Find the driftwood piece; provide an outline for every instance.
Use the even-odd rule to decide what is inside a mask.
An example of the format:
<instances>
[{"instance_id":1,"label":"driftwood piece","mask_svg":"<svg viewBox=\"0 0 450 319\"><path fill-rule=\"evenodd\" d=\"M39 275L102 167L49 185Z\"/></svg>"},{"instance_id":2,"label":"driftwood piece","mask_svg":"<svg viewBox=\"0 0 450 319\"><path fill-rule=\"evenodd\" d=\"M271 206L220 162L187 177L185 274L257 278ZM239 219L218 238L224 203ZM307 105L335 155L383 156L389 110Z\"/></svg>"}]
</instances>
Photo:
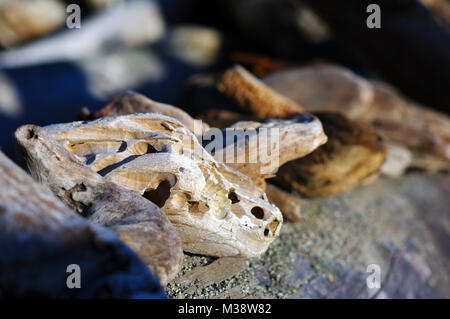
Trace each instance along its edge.
<instances>
[{"instance_id":1,"label":"driftwood piece","mask_svg":"<svg viewBox=\"0 0 450 319\"><path fill-rule=\"evenodd\" d=\"M82 28L66 31L48 38L32 43L27 46L7 51L0 54L0 64L4 67L15 67L46 63L55 61L68 60L79 60L83 58L109 48L113 45L118 46L129 46L154 42L162 36L165 28L165 24L159 8L155 1L130 1L120 2L107 8L98 14L82 24Z\"/></svg>"},{"instance_id":2,"label":"driftwood piece","mask_svg":"<svg viewBox=\"0 0 450 319\"><path fill-rule=\"evenodd\" d=\"M315 113L322 123L325 133L328 137L328 142L307 156L285 164L279 170L276 179L284 188L297 190L302 194L309 197L330 195L339 193L354 187L359 184L370 180L377 176L385 158L386 150L380 137L370 127L348 119L339 113L327 112Z\"/></svg>"},{"instance_id":3,"label":"driftwood piece","mask_svg":"<svg viewBox=\"0 0 450 319\"><path fill-rule=\"evenodd\" d=\"M367 81L344 68L333 66L314 66L296 69L291 69L275 73L263 81L280 93L286 95L302 105L310 112L323 111L338 111L343 113L352 120L370 124L385 141L405 147L413 153L411 167L434 171L442 169L450 170L450 119L447 115L437 112L416 104L403 98L393 88L381 83Z\"/></svg>"},{"instance_id":4,"label":"driftwood piece","mask_svg":"<svg viewBox=\"0 0 450 319\"><path fill-rule=\"evenodd\" d=\"M241 65L258 77L261 78L271 73L278 71L287 67L291 66L291 63L281 60L263 55L252 53L237 52L233 52L230 57L233 63Z\"/></svg>"},{"instance_id":5,"label":"driftwood piece","mask_svg":"<svg viewBox=\"0 0 450 319\"><path fill-rule=\"evenodd\" d=\"M384 171L387 176L398 176L404 172L410 163L410 155L409 150L389 145L391 156L388 163L384 163L386 150L384 145L371 127L350 120L341 114L333 112L323 112L316 114L321 122L328 140L325 145L321 146L308 155L295 157L292 146L288 143L280 150L280 154L290 154L291 158L279 164L286 163L277 173L276 181L288 189L295 189L304 195L311 196L321 196L333 194L349 189L361 183L368 182L377 176L379 170ZM227 111L214 110L203 114L202 117L208 120L211 125L226 125L235 120L239 119L239 114ZM234 168L257 180L258 176L257 171L252 169L248 164L242 165L234 165ZM276 200L274 196L269 196L269 190L266 189L269 200L279 207L286 218L292 221L296 217L290 218L290 213L284 213L288 209L283 207L283 201ZM285 138L294 144L296 140L294 135ZM261 187L265 187L265 182L258 182Z\"/></svg>"},{"instance_id":6,"label":"driftwood piece","mask_svg":"<svg viewBox=\"0 0 450 319\"><path fill-rule=\"evenodd\" d=\"M385 159L385 149L380 139L371 127L357 123L338 113L321 114L327 122L328 130L325 134L329 137L329 142L302 160L289 163L278 172L282 176L277 179L285 187L294 188L307 196L321 196L333 194L346 190L376 177ZM258 97L263 91L268 101L273 96L272 91L263 86L259 86L254 92L247 92L245 99L235 98L235 104L244 110L248 110L246 104L255 105L251 110L255 116L264 118L271 117L283 116L282 112L270 104L263 104ZM284 146L280 147L280 154L290 154L291 156L280 161L280 165L306 155L306 153L296 157L292 147L296 142L296 138L285 136ZM256 180L257 169L248 164L237 166L232 166ZM237 71L233 69L226 72L234 75L242 81L248 76L247 71ZM338 90L340 101L347 99L347 95ZM287 80L283 78L288 87L292 82L291 77ZM219 85L224 83L228 85L232 81L219 81ZM301 112L303 108L297 107L297 114ZM239 92L232 91L232 94L239 96ZM227 114L215 114L216 118ZM263 182L256 183L264 188ZM320 94L315 95L320 101ZM320 144L318 144L308 152L310 152ZM361 91L366 88L361 86ZM245 148L241 147L243 153ZM366 98L363 92L361 95Z\"/></svg>"},{"instance_id":7,"label":"driftwood piece","mask_svg":"<svg viewBox=\"0 0 450 319\"><path fill-rule=\"evenodd\" d=\"M253 170L244 163L239 165L235 164L234 168L250 176L253 176L253 180L264 189L270 202L280 208L284 218L291 222L299 222L301 219L301 200L295 197L275 186L270 184L266 184L264 175L260 175L257 170ZM258 120L254 115L244 115L230 111L213 109L198 116L200 118L208 122L211 126L223 129L227 127L231 127L234 123L238 126L250 126ZM292 143L297 143L305 147L304 142L301 137L294 134L288 134L282 137L283 142L280 143L281 148L280 152L286 161L293 159L301 154L297 153L292 153ZM238 152L246 152L249 148L239 149L239 141L235 142ZM293 124L289 125L286 121L286 127L296 128ZM246 118L249 121L243 123L239 122ZM285 154L289 154L287 158ZM281 120L279 123L282 124Z\"/></svg>"},{"instance_id":8,"label":"driftwood piece","mask_svg":"<svg viewBox=\"0 0 450 319\"><path fill-rule=\"evenodd\" d=\"M282 224L282 216L277 207L269 203L263 191L254 185L248 177L215 160L201 147L193 133L175 119L158 114L149 113L103 118L89 122L78 122L48 126L44 129L63 145L95 171L111 181L142 195L162 208L180 235L185 251L212 256L240 256L245 257L260 256L277 236Z\"/></svg>"},{"instance_id":9,"label":"driftwood piece","mask_svg":"<svg viewBox=\"0 0 450 319\"><path fill-rule=\"evenodd\" d=\"M277 93L242 67L236 66L221 74L216 82L218 90L240 107L246 111L251 113L261 118L276 117L286 117L305 111L302 107L290 99Z\"/></svg>"},{"instance_id":10,"label":"driftwood piece","mask_svg":"<svg viewBox=\"0 0 450 319\"><path fill-rule=\"evenodd\" d=\"M160 298L164 296L156 279L141 260L122 242L110 231L87 221L68 208L54 196L50 190L39 184L0 152L0 297L92 298L126 298L135 297ZM80 268L80 289L69 289L67 285L68 276L74 271L67 272L68 266L76 263Z\"/></svg>"},{"instance_id":11,"label":"driftwood piece","mask_svg":"<svg viewBox=\"0 0 450 319\"><path fill-rule=\"evenodd\" d=\"M158 277L163 285L174 277L181 268L182 258L181 240L163 212L154 204L132 192L106 180L83 164L73 155L58 143L44 130L36 126L22 126L16 131L15 138L18 148L18 156L36 180L48 186L65 204L90 220L112 230L141 257L148 266Z\"/></svg>"},{"instance_id":12,"label":"driftwood piece","mask_svg":"<svg viewBox=\"0 0 450 319\"><path fill-rule=\"evenodd\" d=\"M195 133L195 120L188 114L182 110L174 106L157 102L137 93L130 91L120 96L115 98L106 106L99 111L94 116L95 119L103 117L124 115L138 113L156 113L168 116L176 119L179 121L190 130ZM199 123L198 133L203 133L210 127L205 123Z\"/></svg>"},{"instance_id":13,"label":"driftwood piece","mask_svg":"<svg viewBox=\"0 0 450 319\"><path fill-rule=\"evenodd\" d=\"M310 112L321 111L328 111L341 112L351 118L357 118L362 113L367 112L367 106L374 98L374 92L370 82L358 76L351 71L343 67L331 65L308 66L295 68L290 68L276 72L268 76L263 79L264 83L271 87L279 93L289 97L298 103L303 103Z\"/></svg>"},{"instance_id":14,"label":"driftwood piece","mask_svg":"<svg viewBox=\"0 0 450 319\"><path fill-rule=\"evenodd\" d=\"M29 0L7 0L0 2L0 45L6 48L15 46L22 43L45 35L53 31L59 27L65 22L66 14L65 6L59 0L43 0L39 1Z\"/></svg>"},{"instance_id":15,"label":"driftwood piece","mask_svg":"<svg viewBox=\"0 0 450 319\"><path fill-rule=\"evenodd\" d=\"M214 156L216 160L221 161L240 172L250 177L255 183L258 186L265 190L265 179L273 177L279 167L285 163L303 157L312 152L327 141L327 138L323 131L322 125L316 117L310 114L302 113L285 120L279 120L271 119L264 123L254 122L237 122L232 126L225 129L227 138L223 148L215 150ZM242 158L228 163L229 154L234 154L235 149L237 155ZM229 132L233 132L236 137L229 138ZM264 156L267 152L271 152L271 156Z\"/></svg>"},{"instance_id":16,"label":"driftwood piece","mask_svg":"<svg viewBox=\"0 0 450 319\"><path fill-rule=\"evenodd\" d=\"M265 190L265 178L272 175L278 167L291 160L304 156L322 144L326 142L326 137L323 132L320 122L314 117L308 114L303 114L289 120L281 121L273 120L263 124L255 122L240 122L230 126L227 130L236 130L237 140L232 143L225 141L225 147L221 149L216 149L214 153L215 159L252 178L256 185ZM140 113L153 113L162 114L176 119L193 132L200 135L207 132L209 125L200 121L197 122L186 113L177 107L152 101L144 96L133 92L129 92L114 99L105 107L95 114L94 118ZM270 129L276 131L272 137L280 140L277 144L273 143L278 149L279 156L276 161L263 162L260 154L256 154L258 148L270 151L271 133ZM234 161L228 164L226 154L235 153L239 155L243 154L244 162ZM233 113L225 113L236 120L238 115ZM254 161L249 160L251 155L255 155ZM247 129L254 129L250 133ZM224 117L223 113L218 117Z\"/></svg>"}]
</instances>

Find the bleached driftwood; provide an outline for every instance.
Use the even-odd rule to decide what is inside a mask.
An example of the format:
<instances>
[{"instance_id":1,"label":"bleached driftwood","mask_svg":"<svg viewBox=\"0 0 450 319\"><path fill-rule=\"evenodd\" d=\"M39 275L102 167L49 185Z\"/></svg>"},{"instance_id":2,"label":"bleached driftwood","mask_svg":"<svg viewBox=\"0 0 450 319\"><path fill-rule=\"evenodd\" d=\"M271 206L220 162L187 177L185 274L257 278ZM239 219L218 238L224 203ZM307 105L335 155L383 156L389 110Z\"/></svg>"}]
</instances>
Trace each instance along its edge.
<instances>
[{"instance_id":1,"label":"bleached driftwood","mask_svg":"<svg viewBox=\"0 0 450 319\"><path fill-rule=\"evenodd\" d=\"M243 109L261 118L274 117L285 117L297 114L305 110L302 107L290 99L277 93L242 67L238 65L228 70L218 77L216 84L218 90L224 94L228 98L237 104Z\"/></svg>"},{"instance_id":2,"label":"bleached driftwood","mask_svg":"<svg viewBox=\"0 0 450 319\"><path fill-rule=\"evenodd\" d=\"M92 170L83 164L72 154L54 140L45 130L36 126L28 125L18 129L15 134L15 138L18 149L18 156L36 180L46 185L68 206L89 219L91 221L112 229L121 239L135 251L164 284L174 277L180 269L183 257L180 238L164 214L156 205L136 194L104 179Z\"/></svg>"},{"instance_id":3,"label":"bleached driftwood","mask_svg":"<svg viewBox=\"0 0 450 319\"><path fill-rule=\"evenodd\" d=\"M278 208L268 202L266 196L262 190L254 185L251 179L216 161L201 147L193 133L176 120L162 115L149 113L103 118L89 122L78 122L48 126L44 129L83 162L108 180L142 195L162 208L182 238L184 251L215 256L238 256L245 257L260 256L277 236L282 224L282 217ZM41 174L41 168L37 166L35 175ZM59 164L55 160L48 167ZM35 157L35 161L44 156L40 155Z\"/></svg>"},{"instance_id":4,"label":"bleached driftwood","mask_svg":"<svg viewBox=\"0 0 450 319\"><path fill-rule=\"evenodd\" d=\"M110 231L86 220L68 208L44 186L39 184L0 152L0 297L92 298L129 298L135 296L154 298L164 297L159 284L142 261L121 241ZM67 284L68 277L74 270L67 272L68 266L74 264L80 266L80 288L70 290Z\"/></svg>"},{"instance_id":5,"label":"bleached driftwood","mask_svg":"<svg viewBox=\"0 0 450 319\"><path fill-rule=\"evenodd\" d=\"M225 129L225 131L236 131L236 139L230 140L226 139L224 147L215 151L214 157L240 172L248 176L260 187L265 191L265 179L272 177L277 173L277 169L287 162L303 157L312 152L327 141L327 137L324 133L321 122L311 114L303 113L284 120L280 120L272 119L262 123L252 121L244 122L238 122L231 126ZM237 154L242 157L246 161L237 161L230 163L227 162L228 155L233 153L235 149ZM265 150L272 152L272 156L264 158L264 154Z\"/></svg>"},{"instance_id":6,"label":"bleached driftwood","mask_svg":"<svg viewBox=\"0 0 450 319\"><path fill-rule=\"evenodd\" d=\"M315 117L305 114L287 121L275 121L261 124L253 122L239 123L227 129L245 129L249 126L260 131L273 128L279 131L271 137L281 138L275 146L279 149L279 156L276 161L261 163L259 156L255 157L256 162L252 163L247 162L251 153L256 154L262 143L266 143L268 148L270 141L270 134L251 134L247 134L251 140L246 142L244 136L222 149L215 150L215 159L223 162L226 161L226 152L234 152L234 146L237 154L243 154L247 161L242 163L227 163L228 165L252 178L256 185L265 190L266 188L265 178L273 176L267 172L275 172L277 168L286 162L303 156L325 142L326 138L319 122ZM177 119L193 132L194 130L194 121L187 113L176 107L155 102L142 95L132 92L127 93L114 99L110 104L95 114L95 118L145 112L153 112L171 116ZM291 221L298 221L300 212L299 199L290 198L290 203L283 203L282 213ZM226 123L233 123L243 118L238 114L229 112L219 112L217 119L228 116L232 120ZM275 186L271 187L273 197L268 199L278 206L282 203L275 194ZM208 124L202 122L203 132L209 128ZM286 193L282 198L286 199L290 196ZM216 127L217 121L210 122ZM226 128L222 124L219 128ZM261 173L266 170L266 174ZM278 193L283 192L278 189Z\"/></svg>"},{"instance_id":7,"label":"bleached driftwood","mask_svg":"<svg viewBox=\"0 0 450 319\"><path fill-rule=\"evenodd\" d=\"M272 123L278 123L278 126L289 133L281 134L279 170L276 174L276 182L288 189L294 189L307 196L322 196L334 194L347 190L361 183L367 182L376 177L385 159L386 148L379 137L371 127L354 121L337 112L317 112L317 117L304 113L292 118L311 118L310 129L308 133L306 122L302 130L299 125L296 132L294 122L280 120L272 121ZM271 177L258 174L260 170L257 164L241 163L243 164L231 164L234 168L250 176L264 189L265 185L264 178ZM239 119L239 113L223 112L213 112L214 120L210 120L211 124L226 122L230 119ZM316 122L324 131L329 140L324 144L325 140L320 143L314 144L314 136L312 128ZM242 139L234 144L237 148L239 154L247 151L246 145ZM232 126L244 127L257 122L239 122ZM403 163L400 168L395 168L392 163L388 163L391 170L405 169ZM226 148L233 148L232 144ZM315 140L318 141L318 134Z\"/></svg>"},{"instance_id":8,"label":"bleached driftwood","mask_svg":"<svg viewBox=\"0 0 450 319\"><path fill-rule=\"evenodd\" d=\"M346 190L377 177L380 169L385 159L385 148L379 137L370 126L364 125L351 120L342 115L335 113L322 113L321 115L326 122L325 133L328 137L327 143L307 156L303 157L325 142L317 144L302 154L296 154L300 147L307 148L308 144L307 139L313 137L305 132L306 139L298 140L292 135L286 133L280 148L280 166L289 161L278 171L278 180L284 187L293 188L308 196L321 196L335 194ZM296 112L297 116L307 117L307 114L302 114L304 109L299 104L286 113L282 103L266 103L259 96L265 96L265 101L276 101L280 95L263 84L259 85L252 90L247 90L234 87L233 81L241 83L244 88L251 85L253 76L241 68L232 68L224 73L216 83L217 89L232 101L233 105L238 107L245 111L250 111L253 116L261 118L284 117L291 112ZM349 100L345 90L338 90L333 103L334 108L339 108L342 104L349 108L356 102ZM239 117L223 111L212 114L213 122ZM255 178L257 170L251 165L245 164L235 168ZM333 86L324 86L316 96L318 100L322 98L321 94L328 95L334 90ZM283 78L283 84L287 87L295 86L295 80ZM360 85L362 99L368 99L365 86ZM288 162L301 157L303 159ZM243 146L241 151L246 151ZM322 79L326 82L330 79ZM260 186L265 184L259 182Z\"/></svg>"}]
</instances>

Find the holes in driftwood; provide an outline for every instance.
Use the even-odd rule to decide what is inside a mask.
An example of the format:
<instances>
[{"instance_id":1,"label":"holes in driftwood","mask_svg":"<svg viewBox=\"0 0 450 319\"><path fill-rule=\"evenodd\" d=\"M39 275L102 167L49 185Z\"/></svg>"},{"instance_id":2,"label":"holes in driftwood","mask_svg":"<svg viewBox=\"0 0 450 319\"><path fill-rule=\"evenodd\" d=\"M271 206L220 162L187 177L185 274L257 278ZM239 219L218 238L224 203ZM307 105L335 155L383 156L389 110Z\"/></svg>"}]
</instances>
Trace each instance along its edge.
<instances>
[{"instance_id":1,"label":"holes in driftwood","mask_svg":"<svg viewBox=\"0 0 450 319\"><path fill-rule=\"evenodd\" d=\"M263 219L264 217L264 210L260 207L256 206L251 209L251 212L255 218L259 219Z\"/></svg>"},{"instance_id":2,"label":"holes in driftwood","mask_svg":"<svg viewBox=\"0 0 450 319\"><path fill-rule=\"evenodd\" d=\"M151 201L156 204L160 208L164 206L165 203L170 196L170 193L171 185L168 180L163 180L158 186L156 189L151 190L147 190L143 195L145 198Z\"/></svg>"},{"instance_id":3,"label":"holes in driftwood","mask_svg":"<svg viewBox=\"0 0 450 319\"><path fill-rule=\"evenodd\" d=\"M146 154L158 153L158 152L155 147L154 148L151 144L147 144L147 150Z\"/></svg>"},{"instance_id":4,"label":"holes in driftwood","mask_svg":"<svg viewBox=\"0 0 450 319\"><path fill-rule=\"evenodd\" d=\"M277 230L279 225L279 221L277 220L273 220L266 228L264 231L264 236L274 236Z\"/></svg>"},{"instance_id":5,"label":"holes in driftwood","mask_svg":"<svg viewBox=\"0 0 450 319\"><path fill-rule=\"evenodd\" d=\"M124 152L127 148L128 146L126 141L122 141L122 142L118 150L116 151L119 153Z\"/></svg>"},{"instance_id":6,"label":"holes in driftwood","mask_svg":"<svg viewBox=\"0 0 450 319\"><path fill-rule=\"evenodd\" d=\"M35 133L34 128L33 130L32 128L28 130L27 135L27 139L37 138L38 137Z\"/></svg>"},{"instance_id":7,"label":"holes in driftwood","mask_svg":"<svg viewBox=\"0 0 450 319\"><path fill-rule=\"evenodd\" d=\"M86 161L85 164L87 165L91 165L96 159L96 154L89 154L85 156Z\"/></svg>"},{"instance_id":8,"label":"holes in driftwood","mask_svg":"<svg viewBox=\"0 0 450 319\"><path fill-rule=\"evenodd\" d=\"M209 206L205 203L197 201L188 201L189 207L190 205L189 211L192 213L204 213L208 211L209 210Z\"/></svg>"},{"instance_id":9,"label":"holes in driftwood","mask_svg":"<svg viewBox=\"0 0 450 319\"><path fill-rule=\"evenodd\" d=\"M102 176L105 176L112 171L117 168L124 164L128 163L137 158L139 156L133 155L132 155L114 164L108 166L96 172Z\"/></svg>"},{"instance_id":10,"label":"holes in driftwood","mask_svg":"<svg viewBox=\"0 0 450 319\"><path fill-rule=\"evenodd\" d=\"M236 193L232 190L231 190L228 195L228 199L230 199L232 204L238 203L240 201Z\"/></svg>"},{"instance_id":11,"label":"holes in driftwood","mask_svg":"<svg viewBox=\"0 0 450 319\"><path fill-rule=\"evenodd\" d=\"M60 196L63 202L68 203L79 213L84 217L88 217L92 212L89 210L93 203L86 204L80 200L76 199L80 197L78 193L82 193L87 191L87 186L83 183L79 183L69 189L65 189L64 187L61 187Z\"/></svg>"}]
</instances>

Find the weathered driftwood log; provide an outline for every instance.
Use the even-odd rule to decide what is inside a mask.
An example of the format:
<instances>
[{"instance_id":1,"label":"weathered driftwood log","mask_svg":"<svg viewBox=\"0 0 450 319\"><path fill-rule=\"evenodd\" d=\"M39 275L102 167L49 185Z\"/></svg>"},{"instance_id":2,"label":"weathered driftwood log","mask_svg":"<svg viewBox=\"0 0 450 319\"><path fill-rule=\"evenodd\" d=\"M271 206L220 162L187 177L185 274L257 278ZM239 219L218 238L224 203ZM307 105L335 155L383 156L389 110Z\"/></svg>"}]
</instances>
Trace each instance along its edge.
<instances>
[{"instance_id":1,"label":"weathered driftwood log","mask_svg":"<svg viewBox=\"0 0 450 319\"><path fill-rule=\"evenodd\" d=\"M297 144L306 147L307 141L313 135L306 135L302 141L293 131L282 139L280 147L280 168L276 175L275 181L287 189L294 189L307 196L322 196L334 194L347 190L361 183L370 181L377 176L385 160L386 151L384 143L370 126L353 121L336 112L322 112L315 114L321 122L328 140L325 144L315 149L311 149L311 153L307 155L297 156L293 145ZM401 151L390 148L393 152L392 159L385 168L391 175L397 175L405 170L405 166L409 163ZM258 175L258 171L250 164L232 164L234 168L252 177L256 181L263 180L257 183L264 189L265 185L264 179L269 176ZM237 119L239 114L225 111L218 112L216 111L208 114L215 119L210 119L210 125L221 124L232 119ZM240 153L245 153L246 147L237 141L236 145ZM237 126L248 125L256 122L245 122L241 125L238 121ZM300 114L296 116L310 116L306 114ZM279 121L284 125L289 126L283 121Z\"/></svg>"},{"instance_id":2,"label":"weathered driftwood log","mask_svg":"<svg viewBox=\"0 0 450 319\"><path fill-rule=\"evenodd\" d=\"M326 137L323 132L320 122L315 117L308 114L301 114L290 120L282 121L273 120L263 124L255 122L240 122L226 128L230 131L234 131L237 141L224 140L225 146L221 149L214 149L214 155L215 159L252 178L256 185L265 190L264 179L271 175L280 166L286 162L304 156L322 144L326 142ZM207 132L209 125L200 121L195 122L187 113L176 107L153 101L140 94L129 92L114 99L105 107L95 114L93 118L139 113L156 113L165 115L176 119L193 132L199 135ZM278 150L279 157L274 161L263 162L258 150L275 151L269 149L271 138L271 132L273 132L273 139L279 139L278 143L271 142ZM238 161L233 157L231 162L227 162L227 154L236 154L243 157L244 161ZM226 132L215 132L227 137ZM205 135L216 135L210 131ZM253 161L249 159L254 155ZM273 96L269 92L268 97Z\"/></svg>"},{"instance_id":3,"label":"weathered driftwood log","mask_svg":"<svg viewBox=\"0 0 450 319\"><path fill-rule=\"evenodd\" d=\"M339 193L352 188L359 184L369 181L378 175L380 169L384 162L386 151L382 140L370 127L348 119L339 113L327 112L315 113L322 123L325 133L328 137L327 143L305 157L287 163L280 168L275 180L287 189L294 189L309 197L330 195Z\"/></svg>"},{"instance_id":4,"label":"weathered driftwood log","mask_svg":"<svg viewBox=\"0 0 450 319\"><path fill-rule=\"evenodd\" d=\"M158 113L173 117L177 119L193 132L194 130L194 120L187 114L183 111L175 107L155 102L150 100L144 96L133 92L129 92L121 96L116 98L107 106L95 114L94 118L127 114L150 112ZM279 145L280 149L280 158L281 162L277 159L277 165L271 168L273 170L287 161L296 158L303 156L317 146L312 142L315 138L317 143L325 139L321 128L314 134L306 134L306 125L310 125L312 133L314 127L320 124L313 117L312 120L305 121L305 128L302 127L302 121L295 121L295 123L280 122L277 128L287 132L287 134L278 134L281 138ZM300 200L292 197L288 194L272 186L268 195L270 201L280 208L286 218L291 221L295 222L299 221L300 209ZM264 191L266 188L265 179L269 176L260 173L262 170L259 163L231 163L230 166L252 178L256 185L260 186ZM216 110L215 114L205 115L216 128L224 128L242 120L242 116L236 113ZM229 147L230 148L237 146L236 154L244 154L247 159L250 151L255 153L256 149L252 149L245 143L238 141ZM259 138L258 134L249 134L250 138L255 139L253 142L257 143ZM221 161L225 160L224 156L224 150L218 151L214 152L218 157L220 152L223 155ZM261 137L261 141L266 141L271 136ZM203 131L210 127L205 123L203 123ZM269 128L268 124L257 127L265 129ZM219 123L207 117L212 117L221 122ZM249 118L255 119L255 116L246 116ZM223 117L227 117L225 121L221 121ZM281 193L284 200L280 200ZM270 127L275 126L270 123ZM282 203L282 208L278 205ZM253 141L248 142L251 145Z\"/></svg>"},{"instance_id":5,"label":"weathered driftwood log","mask_svg":"<svg viewBox=\"0 0 450 319\"><path fill-rule=\"evenodd\" d=\"M291 222L301 222L301 200L294 196L271 184L266 184L264 175L253 172L244 164L238 165L236 163L234 168L253 177L256 183L260 183L260 187L264 189L270 202L271 202L281 209L284 218ZM246 115L224 110L213 109L197 116L200 118L208 122L213 127L224 129L227 127L231 127L233 124L249 126L256 121L260 121L255 115ZM286 155L282 153L289 153L292 151L291 144L294 143L302 144L301 137L302 133L300 136L290 136L291 141L285 144L282 143L288 140L287 135L282 137L283 142L279 144L281 148L280 154ZM245 144L240 144L236 140L237 152L247 152L247 148ZM249 121L242 123L236 123L245 119ZM244 146L244 149L239 149L239 145ZM294 159L295 155L290 154L294 156L288 158ZM281 120L279 123L283 123Z\"/></svg>"},{"instance_id":6,"label":"weathered driftwood log","mask_svg":"<svg viewBox=\"0 0 450 319\"><path fill-rule=\"evenodd\" d=\"M369 82L347 70L343 68L334 66L311 67L297 68L278 72L264 79L267 84L278 92L288 96L311 112L320 111L338 111L343 113L350 119L370 124L385 141L408 149L413 153L411 167L434 171L442 169L450 170L450 119L447 115L431 110L407 100L387 85L375 82Z\"/></svg>"},{"instance_id":7,"label":"weathered driftwood log","mask_svg":"<svg viewBox=\"0 0 450 319\"><path fill-rule=\"evenodd\" d=\"M121 241L111 231L89 222L67 207L53 195L51 191L39 184L0 152L0 297L93 298L125 298L136 297L159 298L163 297L159 284L142 261ZM80 288L69 289L67 282L76 284L76 280L70 280L69 276L75 271L67 266L74 264L80 267Z\"/></svg>"},{"instance_id":8,"label":"weathered driftwood log","mask_svg":"<svg viewBox=\"0 0 450 319\"><path fill-rule=\"evenodd\" d=\"M246 176L216 161L201 147L193 133L175 119L158 114L150 113L103 118L94 121L54 125L45 128L57 141L95 171L111 181L142 195L162 208L182 238L184 251L216 256L260 256L277 236L282 224L282 217L278 208L268 202L265 193ZM47 167L59 164L56 160Z\"/></svg>"},{"instance_id":9,"label":"weathered driftwood log","mask_svg":"<svg viewBox=\"0 0 450 319\"><path fill-rule=\"evenodd\" d=\"M265 190L265 179L272 177L277 173L278 168L287 162L303 157L312 152L327 141L327 137L324 133L321 122L312 114L302 113L285 120L277 120L273 119L263 123L256 122L252 121L248 122L238 122L224 130L226 138L223 148L215 149L214 156L217 160L225 163L229 166L248 176L254 181L256 185ZM236 154L237 160L233 157L229 159L232 154ZM266 155L270 152L271 156ZM209 133L209 130L203 137Z\"/></svg>"},{"instance_id":10,"label":"weathered driftwood log","mask_svg":"<svg viewBox=\"0 0 450 319\"><path fill-rule=\"evenodd\" d=\"M174 106L157 102L152 100L141 94L130 91L115 98L106 106L100 110L93 116L95 119L103 117L124 115L138 113L156 113L168 116L176 119L193 132L200 134L209 129L209 126L205 123L198 123L199 127L195 128L195 121L189 114Z\"/></svg>"},{"instance_id":11,"label":"weathered driftwood log","mask_svg":"<svg viewBox=\"0 0 450 319\"><path fill-rule=\"evenodd\" d=\"M65 60L77 60L109 48L113 45L120 46L128 46L154 42L162 36L165 28L165 24L158 6L154 1L140 1L121 2L111 6L82 24L82 28L66 31L51 37L33 43L25 47L10 50L0 54L0 62L3 67L16 67Z\"/></svg>"},{"instance_id":12,"label":"weathered driftwood log","mask_svg":"<svg viewBox=\"0 0 450 319\"><path fill-rule=\"evenodd\" d=\"M302 107L290 99L277 93L242 67L236 66L222 73L217 80L216 85L219 91L243 109L261 118L276 117L285 117L297 114L305 110Z\"/></svg>"},{"instance_id":13,"label":"weathered driftwood log","mask_svg":"<svg viewBox=\"0 0 450 319\"><path fill-rule=\"evenodd\" d=\"M321 114L327 122L329 140L327 144L298 162L303 164L296 165L297 161L288 164L279 172L283 176L279 178L284 187L295 188L305 195L310 196L320 196L334 194L352 188L360 183L376 177L385 159L385 149L379 137L369 126L359 124L339 114ZM255 116L265 118L283 116L283 107L279 108L269 103L262 102L259 96L264 96L270 101L274 91L261 84L252 91L235 91L231 80L223 80L224 76L220 76L217 85L220 91L219 86L230 88L228 98L234 94L238 97L233 99L233 104L246 111L251 111ZM252 84L253 76L249 75L244 69L232 69L225 72L225 74L232 74L238 83L245 83L244 87ZM288 141L280 150L280 154L289 154L293 156L279 163L282 164L305 155L295 157L292 147ZM255 175L258 171L248 164L242 167L232 166L250 176L255 180ZM288 113L297 110L297 114L304 110L299 106L294 104ZM218 113L214 115L216 121L221 117L229 115L229 113ZM295 143L295 139L286 136L286 140ZM341 99L346 99L346 94L339 92ZM254 105L250 110L247 105ZM260 181L259 186L264 185ZM291 81L287 81L289 86Z\"/></svg>"},{"instance_id":14,"label":"weathered driftwood log","mask_svg":"<svg viewBox=\"0 0 450 319\"><path fill-rule=\"evenodd\" d=\"M48 186L65 204L90 220L112 230L128 245L135 251L164 284L174 277L180 269L182 261L182 255L181 241L177 233L164 214L156 205L136 194L104 179L99 175L83 164L72 154L59 144L44 130L36 126L22 126L16 131L15 138L18 148L18 156L36 180Z\"/></svg>"},{"instance_id":15,"label":"weathered driftwood log","mask_svg":"<svg viewBox=\"0 0 450 319\"><path fill-rule=\"evenodd\" d=\"M66 16L65 6L59 0L43 0L39 1L27 0L6 0L0 1L0 46L8 48L38 37L43 36L53 31L59 27L64 23Z\"/></svg>"}]
</instances>

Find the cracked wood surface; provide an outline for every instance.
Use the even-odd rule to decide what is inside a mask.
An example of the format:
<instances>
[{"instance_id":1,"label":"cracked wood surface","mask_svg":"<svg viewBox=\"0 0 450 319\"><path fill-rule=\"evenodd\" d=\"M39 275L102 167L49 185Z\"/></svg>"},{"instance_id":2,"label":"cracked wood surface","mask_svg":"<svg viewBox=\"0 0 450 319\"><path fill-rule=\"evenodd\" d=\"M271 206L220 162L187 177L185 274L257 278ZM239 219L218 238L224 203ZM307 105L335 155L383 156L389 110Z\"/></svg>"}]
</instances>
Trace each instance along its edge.
<instances>
[{"instance_id":1,"label":"cracked wood surface","mask_svg":"<svg viewBox=\"0 0 450 319\"><path fill-rule=\"evenodd\" d=\"M296 224L286 223L279 237L260 260L250 259L247 266L235 267L235 274L224 276L225 270L229 270L229 262L192 255L185 255L185 264L181 273L167 288L169 295L176 298L188 297L207 298L417 298L450 298L450 219L449 210L450 176L443 174L409 174L398 179L382 178L370 185L361 186L337 196L302 200L302 222ZM381 268L381 289L369 289L365 282L370 273L366 272L368 264L378 264Z\"/></svg>"}]
</instances>

